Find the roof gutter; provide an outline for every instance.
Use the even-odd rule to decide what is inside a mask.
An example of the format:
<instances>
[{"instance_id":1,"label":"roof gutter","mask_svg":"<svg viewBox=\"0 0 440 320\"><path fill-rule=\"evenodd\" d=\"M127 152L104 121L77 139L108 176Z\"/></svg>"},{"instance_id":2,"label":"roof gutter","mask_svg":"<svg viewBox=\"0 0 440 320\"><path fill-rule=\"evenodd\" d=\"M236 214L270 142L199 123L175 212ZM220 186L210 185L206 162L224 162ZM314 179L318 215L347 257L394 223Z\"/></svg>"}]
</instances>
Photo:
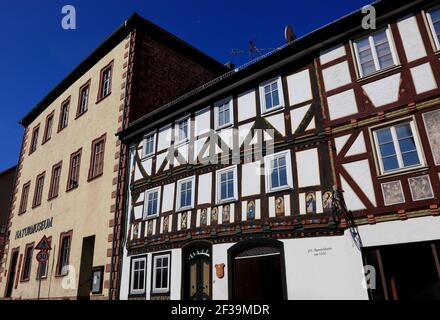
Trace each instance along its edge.
<instances>
[{"instance_id":1,"label":"roof gutter","mask_svg":"<svg viewBox=\"0 0 440 320\"><path fill-rule=\"evenodd\" d=\"M188 113L191 109L234 89L239 87L244 84L263 76L268 73L324 48L362 29L360 21L359 25L344 32L338 34L322 42L318 42L313 46L298 52L289 57L272 64L269 66L236 81L230 85L221 88L213 93L205 95L193 102L183 107L179 107L177 111L171 112L169 109L173 106L173 102L159 108L140 119L132 123L129 127L118 134L122 142L126 142L168 121ZM293 50L311 37L316 37L319 32L332 26L337 22L334 22L308 34L284 47L280 50L277 50L265 58L238 71L228 73L226 77L222 75L220 81L213 80L214 85L205 89L211 88L235 76L237 77L251 68L256 67L262 62L278 54L282 54L289 50ZM410 9L419 4L425 2L422 0L416 0L386 13L377 18L378 23L390 17ZM361 9L351 14L336 21L339 21L345 18L352 18L357 15L361 15ZM177 98L174 106L183 103L191 98L191 95L186 99ZM194 96L204 91L196 88Z\"/></svg>"}]
</instances>

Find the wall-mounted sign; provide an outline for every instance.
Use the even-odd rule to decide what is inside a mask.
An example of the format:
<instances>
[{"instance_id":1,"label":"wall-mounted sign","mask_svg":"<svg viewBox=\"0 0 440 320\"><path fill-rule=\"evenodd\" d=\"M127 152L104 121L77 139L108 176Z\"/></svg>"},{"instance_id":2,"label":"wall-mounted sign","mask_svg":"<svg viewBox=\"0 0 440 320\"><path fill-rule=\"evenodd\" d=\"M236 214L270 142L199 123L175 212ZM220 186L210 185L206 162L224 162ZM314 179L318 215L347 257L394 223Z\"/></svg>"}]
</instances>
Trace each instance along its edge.
<instances>
[{"instance_id":1,"label":"wall-mounted sign","mask_svg":"<svg viewBox=\"0 0 440 320\"><path fill-rule=\"evenodd\" d=\"M20 230L16 231L15 239L19 239L30 235L47 229L52 227L53 225L53 217L50 218L40 222L24 228Z\"/></svg>"},{"instance_id":2,"label":"wall-mounted sign","mask_svg":"<svg viewBox=\"0 0 440 320\"><path fill-rule=\"evenodd\" d=\"M92 279L91 290L92 294L101 294L102 292L103 277L104 267L102 266L98 266L100 267L94 267L92 270Z\"/></svg>"}]
</instances>

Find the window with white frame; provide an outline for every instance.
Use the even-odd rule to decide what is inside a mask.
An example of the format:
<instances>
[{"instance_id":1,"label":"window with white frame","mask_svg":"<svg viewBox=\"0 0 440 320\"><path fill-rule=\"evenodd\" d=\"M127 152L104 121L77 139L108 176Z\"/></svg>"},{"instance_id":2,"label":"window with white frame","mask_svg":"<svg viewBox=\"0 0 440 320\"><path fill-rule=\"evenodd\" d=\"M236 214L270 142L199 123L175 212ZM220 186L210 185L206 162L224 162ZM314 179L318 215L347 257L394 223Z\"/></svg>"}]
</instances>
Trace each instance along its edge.
<instances>
[{"instance_id":1,"label":"window with white frame","mask_svg":"<svg viewBox=\"0 0 440 320\"><path fill-rule=\"evenodd\" d=\"M264 113L270 112L284 107L284 102L282 84L281 77L271 80L260 85L260 92L261 112Z\"/></svg>"},{"instance_id":2,"label":"window with white frame","mask_svg":"<svg viewBox=\"0 0 440 320\"><path fill-rule=\"evenodd\" d=\"M170 254L165 254L161 255L155 255L153 259L153 278L152 293L165 293L169 292L170 267Z\"/></svg>"},{"instance_id":3,"label":"window with white frame","mask_svg":"<svg viewBox=\"0 0 440 320\"><path fill-rule=\"evenodd\" d=\"M132 258L131 263L131 276L130 293L133 294L141 294L145 293L146 275L146 268L147 258L145 257L142 257L138 258Z\"/></svg>"},{"instance_id":4,"label":"window with white frame","mask_svg":"<svg viewBox=\"0 0 440 320\"><path fill-rule=\"evenodd\" d=\"M438 50L440 49L440 7L437 7L427 11L427 18L436 47L437 51Z\"/></svg>"},{"instance_id":5,"label":"window with white frame","mask_svg":"<svg viewBox=\"0 0 440 320\"><path fill-rule=\"evenodd\" d=\"M227 98L215 104L215 128L217 129L221 129L229 126L233 124L232 100L231 98Z\"/></svg>"},{"instance_id":6,"label":"window with white frame","mask_svg":"<svg viewBox=\"0 0 440 320\"><path fill-rule=\"evenodd\" d=\"M154 155L155 149L155 140L156 136L155 133L149 133L151 134L147 134L144 138L143 151L143 157L149 157L153 155Z\"/></svg>"},{"instance_id":7,"label":"window with white frame","mask_svg":"<svg viewBox=\"0 0 440 320\"><path fill-rule=\"evenodd\" d=\"M374 130L373 132L380 168L382 174L415 167L423 165L421 149L413 120Z\"/></svg>"},{"instance_id":8,"label":"window with white frame","mask_svg":"<svg viewBox=\"0 0 440 320\"><path fill-rule=\"evenodd\" d=\"M190 209L194 207L194 199L195 181L195 177L192 177L187 179L181 180L177 182L177 210L183 210Z\"/></svg>"},{"instance_id":9,"label":"window with white frame","mask_svg":"<svg viewBox=\"0 0 440 320\"><path fill-rule=\"evenodd\" d=\"M217 171L216 177L217 193L217 203L222 203L237 200L237 192L238 194L237 185L237 167L231 167Z\"/></svg>"},{"instance_id":10,"label":"window with white frame","mask_svg":"<svg viewBox=\"0 0 440 320\"><path fill-rule=\"evenodd\" d=\"M160 192L160 187L145 192L144 209L144 218L146 219L157 216L159 214Z\"/></svg>"},{"instance_id":11,"label":"window with white frame","mask_svg":"<svg viewBox=\"0 0 440 320\"><path fill-rule=\"evenodd\" d=\"M265 166L266 186L267 192L273 192L291 188L293 187L292 176L291 159L289 150L275 154L271 155L265 157L264 162Z\"/></svg>"},{"instance_id":12,"label":"window with white frame","mask_svg":"<svg viewBox=\"0 0 440 320\"><path fill-rule=\"evenodd\" d=\"M387 28L373 33L365 37L358 39L353 42L360 77L367 76L375 72L388 68L397 64L397 59L391 37L390 30Z\"/></svg>"},{"instance_id":13,"label":"window with white frame","mask_svg":"<svg viewBox=\"0 0 440 320\"><path fill-rule=\"evenodd\" d=\"M190 126L189 128L190 123L189 122L190 118L186 118L178 121L177 122L175 128L176 134L175 132L175 137L176 143L180 143L185 142L189 139Z\"/></svg>"}]
</instances>

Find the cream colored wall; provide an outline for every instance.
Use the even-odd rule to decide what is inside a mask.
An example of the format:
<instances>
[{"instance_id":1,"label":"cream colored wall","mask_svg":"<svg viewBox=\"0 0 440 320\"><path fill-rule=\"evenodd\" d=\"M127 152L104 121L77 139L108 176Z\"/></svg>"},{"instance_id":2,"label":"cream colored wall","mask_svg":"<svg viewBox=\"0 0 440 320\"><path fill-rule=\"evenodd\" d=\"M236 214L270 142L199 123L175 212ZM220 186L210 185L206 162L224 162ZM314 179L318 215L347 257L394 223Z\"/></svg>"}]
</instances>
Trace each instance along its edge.
<instances>
[{"instance_id":1,"label":"cream colored wall","mask_svg":"<svg viewBox=\"0 0 440 320\"><path fill-rule=\"evenodd\" d=\"M14 248L20 247L20 255L24 253L26 244L39 241L43 235L52 236L52 249L50 259L48 279L41 282L41 298L75 297L78 289L63 289L62 284L63 278L55 278L55 273L58 254L60 233L73 230L70 264L76 269L76 277L72 283L77 286L80 264L82 241L84 237L96 235L93 266L105 266L111 262L106 250L112 246L108 241L108 235L112 232L108 221L114 217L109 208L116 203L110 194L117 189L112 182L117 173L114 172L117 137L115 135L119 126L118 121L121 92L125 45L125 39L79 79L34 120L29 127L26 149L17 197L13 214L9 252ZM106 133L104 168L103 176L89 182L87 181L91 152L91 142ZM13 298L36 298L38 290L36 251L33 253L30 282L19 282L18 288L13 290ZM96 105L101 69L114 59L111 95ZM70 155L82 147L79 187L66 193L67 179L69 169ZM44 220L53 216L53 227L15 241L16 231ZM75 120L80 87L91 78L91 85L88 111L82 116ZM62 160L62 171L58 198L48 200L52 166ZM34 209L31 209L37 175L46 170L42 205ZM57 134L61 103L71 95L68 126ZM18 210L21 197L22 185L30 180L31 185L26 214L18 216ZM46 118L55 109L54 125L51 139L42 146L42 139ZM32 129L40 122L40 131L37 151L28 156ZM3 272L0 287L0 297L4 296L7 278ZM104 281L109 280L109 273L105 273ZM108 289L103 289L103 294L108 296ZM9 268L9 258L4 267Z\"/></svg>"}]
</instances>

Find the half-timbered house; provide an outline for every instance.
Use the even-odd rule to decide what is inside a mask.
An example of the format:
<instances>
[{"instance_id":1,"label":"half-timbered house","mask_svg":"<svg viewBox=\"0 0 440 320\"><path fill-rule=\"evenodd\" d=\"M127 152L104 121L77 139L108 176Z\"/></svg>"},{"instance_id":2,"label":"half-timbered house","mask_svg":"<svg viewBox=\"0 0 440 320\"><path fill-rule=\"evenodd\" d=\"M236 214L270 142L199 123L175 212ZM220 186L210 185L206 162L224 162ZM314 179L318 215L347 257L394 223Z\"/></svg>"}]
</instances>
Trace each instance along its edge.
<instances>
[{"instance_id":1,"label":"half-timbered house","mask_svg":"<svg viewBox=\"0 0 440 320\"><path fill-rule=\"evenodd\" d=\"M361 23L364 16L360 10L294 41L257 60L238 68L155 110L131 124L119 136L129 149L126 178L128 182L124 194L124 226L121 230L121 258L118 265L120 299L404 299L422 297L439 297L440 268L439 261L440 122L439 93L440 76L439 51L440 10L435 1L382 1L375 4L376 28L365 30Z\"/></svg>"}]
</instances>

